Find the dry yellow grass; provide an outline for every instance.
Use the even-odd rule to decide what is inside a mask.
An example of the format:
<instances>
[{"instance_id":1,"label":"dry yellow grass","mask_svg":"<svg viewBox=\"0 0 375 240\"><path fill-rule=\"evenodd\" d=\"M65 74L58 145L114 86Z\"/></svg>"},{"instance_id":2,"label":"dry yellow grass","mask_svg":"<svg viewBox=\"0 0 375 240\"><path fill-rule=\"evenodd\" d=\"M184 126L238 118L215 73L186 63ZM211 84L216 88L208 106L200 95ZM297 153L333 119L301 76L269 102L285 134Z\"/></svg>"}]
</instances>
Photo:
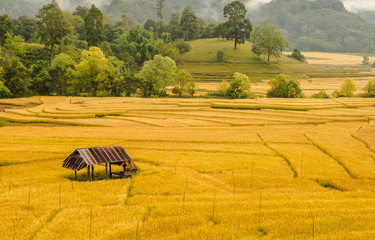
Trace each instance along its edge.
<instances>
[{"instance_id":1,"label":"dry yellow grass","mask_svg":"<svg viewBox=\"0 0 375 240\"><path fill-rule=\"evenodd\" d=\"M375 101L371 99L337 99L324 100L302 99L268 99L244 100L101 98L40 97L36 98L5 100L9 103L18 103L26 107L10 109L0 114L0 118L9 120L8 125L0 128L0 239L245 239L319 239L370 239L375 233L375 194L373 190L375 174L375 124ZM85 183L86 171L79 172L79 181L71 181L72 172L61 167L63 159L78 148L121 144L141 169L139 175L131 179L104 181L104 168L95 167L97 181ZM261 220L259 229L259 200L262 188ZM39 106L27 104L31 102L44 102ZM261 110L245 109L256 106ZM211 108L217 104L223 108Z\"/></svg>"},{"instance_id":2,"label":"dry yellow grass","mask_svg":"<svg viewBox=\"0 0 375 240\"><path fill-rule=\"evenodd\" d=\"M362 64L363 58L363 57L358 54L349 54L335 53L313 52L303 52L303 54L306 58L306 60L311 64L326 65L341 65L343 66L348 65L346 66L358 65ZM291 54L291 52L286 52L283 54L287 55Z\"/></svg>"}]
</instances>

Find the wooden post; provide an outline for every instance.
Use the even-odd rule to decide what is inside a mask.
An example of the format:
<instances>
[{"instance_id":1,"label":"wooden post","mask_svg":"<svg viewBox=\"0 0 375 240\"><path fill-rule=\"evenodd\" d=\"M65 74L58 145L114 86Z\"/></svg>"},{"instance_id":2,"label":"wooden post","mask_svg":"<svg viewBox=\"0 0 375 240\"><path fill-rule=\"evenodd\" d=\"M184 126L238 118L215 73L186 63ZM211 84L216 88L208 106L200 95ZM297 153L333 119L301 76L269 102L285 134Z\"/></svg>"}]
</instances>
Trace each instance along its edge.
<instances>
[{"instance_id":1,"label":"wooden post","mask_svg":"<svg viewBox=\"0 0 375 240\"><path fill-rule=\"evenodd\" d=\"M59 185L59 211L61 211L61 182Z\"/></svg>"},{"instance_id":2,"label":"wooden post","mask_svg":"<svg viewBox=\"0 0 375 240\"><path fill-rule=\"evenodd\" d=\"M75 169L75 178L76 182L78 178L77 175L77 171Z\"/></svg>"},{"instance_id":3,"label":"wooden post","mask_svg":"<svg viewBox=\"0 0 375 240\"><path fill-rule=\"evenodd\" d=\"M94 181L94 165L92 165L91 167L92 169L92 173L91 171L92 175L92 181Z\"/></svg>"},{"instance_id":4,"label":"wooden post","mask_svg":"<svg viewBox=\"0 0 375 240\"><path fill-rule=\"evenodd\" d=\"M88 181L91 181L90 172L90 166L88 166Z\"/></svg>"},{"instance_id":5,"label":"wooden post","mask_svg":"<svg viewBox=\"0 0 375 240\"><path fill-rule=\"evenodd\" d=\"M111 180L112 178L112 174L111 165L113 164L109 163L109 175Z\"/></svg>"},{"instance_id":6,"label":"wooden post","mask_svg":"<svg viewBox=\"0 0 375 240\"><path fill-rule=\"evenodd\" d=\"M262 195L262 183L261 186L260 193L260 197L259 212L259 228L261 228L261 209Z\"/></svg>"},{"instance_id":7,"label":"wooden post","mask_svg":"<svg viewBox=\"0 0 375 240\"><path fill-rule=\"evenodd\" d=\"M105 172L106 180L108 180L108 165L106 162L105 167Z\"/></svg>"},{"instance_id":8,"label":"wooden post","mask_svg":"<svg viewBox=\"0 0 375 240\"><path fill-rule=\"evenodd\" d=\"M126 169L125 163L123 163L123 176L124 180L126 178L125 171L125 167Z\"/></svg>"},{"instance_id":9,"label":"wooden post","mask_svg":"<svg viewBox=\"0 0 375 240\"><path fill-rule=\"evenodd\" d=\"M215 180L214 187L214 193L213 208L213 219L215 216L215 209L216 195L216 182Z\"/></svg>"}]
</instances>

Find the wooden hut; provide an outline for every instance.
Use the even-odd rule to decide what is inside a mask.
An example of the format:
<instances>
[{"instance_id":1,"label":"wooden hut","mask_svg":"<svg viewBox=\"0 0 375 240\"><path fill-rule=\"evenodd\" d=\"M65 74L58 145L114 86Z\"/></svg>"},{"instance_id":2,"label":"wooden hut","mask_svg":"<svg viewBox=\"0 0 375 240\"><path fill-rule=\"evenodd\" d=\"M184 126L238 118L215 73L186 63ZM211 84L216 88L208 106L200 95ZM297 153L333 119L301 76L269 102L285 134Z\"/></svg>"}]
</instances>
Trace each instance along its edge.
<instances>
[{"instance_id":1,"label":"wooden hut","mask_svg":"<svg viewBox=\"0 0 375 240\"><path fill-rule=\"evenodd\" d=\"M104 166L106 170L106 179L108 179L108 166L109 168L109 177L112 178L112 174L118 175L124 178L130 177L138 173L139 169L135 164L130 157L126 152L121 146L110 146L106 147L100 147L80 149L76 149L68 158L64 160L63 167L75 171L75 178L77 181L77 171L87 168L88 181L94 180L94 165ZM112 165L122 166L122 171L112 172ZM91 174L89 173L91 168Z\"/></svg>"}]
</instances>

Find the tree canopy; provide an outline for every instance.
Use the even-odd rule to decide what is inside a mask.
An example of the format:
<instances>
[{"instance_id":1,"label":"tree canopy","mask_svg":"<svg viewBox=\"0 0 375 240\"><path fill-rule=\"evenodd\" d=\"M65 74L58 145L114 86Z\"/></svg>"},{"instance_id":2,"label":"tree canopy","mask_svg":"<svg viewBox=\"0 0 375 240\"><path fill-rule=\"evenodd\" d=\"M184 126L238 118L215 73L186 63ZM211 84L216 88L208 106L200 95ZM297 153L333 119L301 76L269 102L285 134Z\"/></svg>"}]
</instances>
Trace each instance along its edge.
<instances>
[{"instance_id":1,"label":"tree canopy","mask_svg":"<svg viewBox=\"0 0 375 240\"><path fill-rule=\"evenodd\" d=\"M50 52L51 54L50 61L51 65L52 63L54 52L54 46L60 43L63 37L72 31L72 27L68 20L65 18L63 13L55 0L52 0L52 2L48 4L43 6L39 11L39 12L36 16L38 20L38 32L41 38L41 40L45 45L50 47Z\"/></svg>"},{"instance_id":2,"label":"tree canopy","mask_svg":"<svg viewBox=\"0 0 375 240\"><path fill-rule=\"evenodd\" d=\"M88 11L84 18L85 25L86 31L86 39L88 43L89 46L98 46L102 41L104 37L104 36L103 15L101 11L93 4L91 8Z\"/></svg>"},{"instance_id":3,"label":"tree canopy","mask_svg":"<svg viewBox=\"0 0 375 240\"><path fill-rule=\"evenodd\" d=\"M245 43L245 40L250 38L250 34L252 30L252 24L248 18L246 18L247 11L244 4L239 1L233 1L224 7L224 17L228 18L228 20L225 24L226 28L226 37L229 39L234 40L234 49L237 49L237 45Z\"/></svg>"}]
</instances>

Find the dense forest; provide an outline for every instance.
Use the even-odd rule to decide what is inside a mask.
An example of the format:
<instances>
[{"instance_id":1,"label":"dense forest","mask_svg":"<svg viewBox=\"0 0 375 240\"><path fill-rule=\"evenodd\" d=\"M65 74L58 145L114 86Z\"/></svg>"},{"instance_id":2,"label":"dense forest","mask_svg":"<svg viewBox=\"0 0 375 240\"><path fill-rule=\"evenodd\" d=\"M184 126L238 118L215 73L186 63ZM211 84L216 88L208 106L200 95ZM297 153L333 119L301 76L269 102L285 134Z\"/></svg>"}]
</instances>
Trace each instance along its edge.
<instances>
[{"instance_id":1,"label":"dense forest","mask_svg":"<svg viewBox=\"0 0 375 240\"><path fill-rule=\"evenodd\" d=\"M359 53L363 48L367 48L371 52L375 52L375 24L366 21L356 14L348 12L341 1L335 0L318 0L314 1L302 0L277 0L263 6L254 18L258 19L262 18L283 29L291 46L297 46L304 51L350 52L355 53Z\"/></svg>"},{"instance_id":2,"label":"dense forest","mask_svg":"<svg viewBox=\"0 0 375 240\"><path fill-rule=\"evenodd\" d=\"M363 11L356 14L347 11L341 1L337 0L274 0L255 10L249 10L248 16L254 24L259 20L266 20L280 28L290 44L292 50L296 45L303 51L351 52L352 53L358 53L365 48L370 52L375 52L375 15L373 11ZM127 0L98 1L80 0L75 1L67 0L61 0L57 2L65 9L72 12L76 6L81 6L90 7L90 2L97 2L102 10L108 17L110 21L119 21L124 14L135 23L143 24L149 19L157 20L158 18L155 8L155 0L139 0L135 1ZM178 12L180 15L186 6L190 6L197 16L208 23L217 23L224 21L223 12L223 7L230 1L224 0L215 1L185 0L169 0L164 3L163 12L164 21L168 22L174 13ZM21 0L0 0L0 13L7 14L13 17L17 17L23 15L30 17L34 17L40 7L49 1L45 0L35 0L31 1Z\"/></svg>"}]
</instances>

